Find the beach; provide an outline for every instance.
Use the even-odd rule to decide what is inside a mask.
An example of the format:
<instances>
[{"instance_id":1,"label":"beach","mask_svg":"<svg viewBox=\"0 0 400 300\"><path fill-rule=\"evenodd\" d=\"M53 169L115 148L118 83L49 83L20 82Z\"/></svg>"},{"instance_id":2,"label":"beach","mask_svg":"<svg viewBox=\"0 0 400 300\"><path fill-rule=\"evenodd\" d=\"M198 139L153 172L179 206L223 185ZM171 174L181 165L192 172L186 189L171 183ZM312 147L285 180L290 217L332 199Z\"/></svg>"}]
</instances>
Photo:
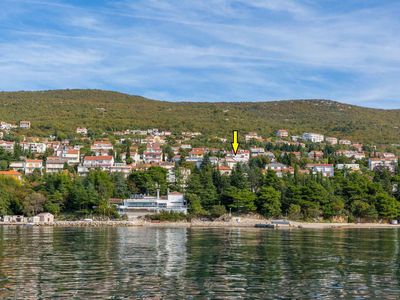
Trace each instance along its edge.
<instances>
[{"instance_id":1,"label":"beach","mask_svg":"<svg viewBox=\"0 0 400 300\"><path fill-rule=\"evenodd\" d=\"M100 221L96 220L90 221L74 221L56 220L51 223L40 223L36 224L22 223L10 223L0 222L0 225L15 225L38 226L71 227L141 227L180 227L231 228L254 228L258 224L271 224L271 220L265 220L257 218L233 218L228 221L214 220L216 221L208 221L196 219L189 221L174 222L162 221L152 221L140 219L125 221L127 220L110 220ZM278 224L275 229L347 229L351 228L364 229L395 228L400 228L400 224L394 225L387 223L362 223L312 222L289 221L289 224Z\"/></svg>"}]
</instances>

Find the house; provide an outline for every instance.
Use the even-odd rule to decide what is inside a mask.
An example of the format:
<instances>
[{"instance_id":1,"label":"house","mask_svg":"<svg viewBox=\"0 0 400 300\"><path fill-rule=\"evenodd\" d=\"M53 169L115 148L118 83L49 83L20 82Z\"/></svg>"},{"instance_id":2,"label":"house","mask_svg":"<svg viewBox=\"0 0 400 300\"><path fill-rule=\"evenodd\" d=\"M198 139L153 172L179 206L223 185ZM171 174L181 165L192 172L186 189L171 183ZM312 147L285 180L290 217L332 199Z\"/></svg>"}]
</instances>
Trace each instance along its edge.
<instances>
[{"instance_id":1,"label":"house","mask_svg":"<svg viewBox=\"0 0 400 300\"><path fill-rule=\"evenodd\" d=\"M289 174L294 174L294 168L286 166L285 164L279 163L271 163L266 165L266 170L271 170L275 172L277 177L283 177L283 175L284 173Z\"/></svg>"},{"instance_id":2,"label":"house","mask_svg":"<svg viewBox=\"0 0 400 300\"><path fill-rule=\"evenodd\" d=\"M158 213L162 211L179 212L186 214L187 212L187 204L183 194L178 192L168 192L167 197L160 197L158 189L156 196L132 195L129 199L124 199L122 205L118 205L117 208L120 213L128 216L128 218L133 218L149 214L153 214Z\"/></svg>"},{"instance_id":3,"label":"house","mask_svg":"<svg viewBox=\"0 0 400 300\"><path fill-rule=\"evenodd\" d=\"M333 145L337 145L338 143L338 139L334 137L326 137L325 140L325 142L330 144Z\"/></svg>"},{"instance_id":4,"label":"house","mask_svg":"<svg viewBox=\"0 0 400 300\"><path fill-rule=\"evenodd\" d=\"M250 152L249 150L239 149L235 155L233 152L233 151L225 157L229 158L233 158L236 161L242 163L247 163L250 159Z\"/></svg>"},{"instance_id":5,"label":"house","mask_svg":"<svg viewBox=\"0 0 400 300\"><path fill-rule=\"evenodd\" d=\"M11 162L9 166L9 168L15 171L20 171L24 172L24 166L25 162L21 161L17 161L15 162Z\"/></svg>"},{"instance_id":6,"label":"house","mask_svg":"<svg viewBox=\"0 0 400 300\"><path fill-rule=\"evenodd\" d=\"M192 147L190 144L181 144L180 148L183 149L189 150L193 148Z\"/></svg>"},{"instance_id":7,"label":"house","mask_svg":"<svg viewBox=\"0 0 400 300\"><path fill-rule=\"evenodd\" d=\"M344 156L348 158L360 159L364 159L365 157L365 153L363 152L359 152L351 150L337 150L335 153L336 156Z\"/></svg>"},{"instance_id":8,"label":"house","mask_svg":"<svg viewBox=\"0 0 400 300\"><path fill-rule=\"evenodd\" d=\"M340 139L339 141L339 145L351 145L352 144L350 140L344 139Z\"/></svg>"},{"instance_id":9,"label":"house","mask_svg":"<svg viewBox=\"0 0 400 300\"><path fill-rule=\"evenodd\" d=\"M20 145L24 151L28 151L32 153L37 153L42 154L46 152L47 147L46 143L32 142L21 142Z\"/></svg>"},{"instance_id":10,"label":"house","mask_svg":"<svg viewBox=\"0 0 400 300\"><path fill-rule=\"evenodd\" d=\"M333 177L334 175L334 166L331 164L307 164L305 168L310 170L312 174L322 174L322 176L327 177Z\"/></svg>"},{"instance_id":11,"label":"house","mask_svg":"<svg viewBox=\"0 0 400 300\"><path fill-rule=\"evenodd\" d=\"M342 170L359 171L360 169L360 168L359 164L337 164L335 169Z\"/></svg>"},{"instance_id":12,"label":"house","mask_svg":"<svg viewBox=\"0 0 400 300\"><path fill-rule=\"evenodd\" d=\"M77 127L76 129L76 133L79 134L86 136L88 133L88 132L87 128L83 127Z\"/></svg>"},{"instance_id":13,"label":"house","mask_svg":"<svg viewBox=\"0 0 400 300\"><path fill-rule=\"evenodd\" d=\"M229 167L224 165L219 165L221 166L217 166L217 170L219 171L220 175L231 175L232 171L233 170Z\"/></svg>"},{"instance_id":14,"label":"house","mask_svg":"<svg viewBox=\"0 0 400 300\"><path fill-rule=\"evenodd\" d=\"M158 163L162 161L162 150L159 145L158 143L148 143L146 147L146 149L143 153L143 159L145 163Z\"/></svg>"},{"instance_id":15,"label":"house","mask_svg":"<svg viewBox=\"0 0 400 300\"><path fill-rule=\"evenodd\" d=\"M80 160L80 151L79 149L75 149L67 148L63 150L62 150L59 156L67 160L68 165L72 165L79 164Z\"/></svg>"},{"instance_id":16,"label":"house","mask_svg":"<svg viewBox=\"0 0 400 300\"><path fill-rule=\"evenodd\" d=\"M30 129L31 127L31 122L29 121L20 121L19 126L20 128L25 129Z\"/></svg>"},{"instance_id":17,"label":"house","mask_svg":"<svg viewBox=\"0 0 400 300\"><path fill-rule=\"evenodd\" d=\"M97 156L104 156L109 155L110 151L114 150L113 149L113 146L107 139L103 140L94 141L92 145L91 146L91 151Z\"/></svg>"},{"instance_id":18,"label":"house","mask_svg":"<svg viewBox=\"0 0 400 300\"><path fill-rule=\"evenodd\" d=\"M294 142L298 142L301 138L301 137L296 135L292 135L291 138L292 141Z\"/></svg>"},{"instance_id":19,"label":"house","mask_svg":"<svg viewBox=\"0 0 400 300\"><path fill-rule=\"evenodd\" d=\"M310 151L308 154L308 158L312 160L318 160L322 159L324 155L323 151Z\"/></svg>"},{"instance_id":20,"label":"house","mask_svg":"<svg viewBox=\"0 0 400 300\"><path fill-rule=\"evenodd\" d=\"M6 171L0 171L0 176L10 177L14 178L18 180L22 180L22 174L20 172L13 170L10 170Z\"/></svg>"},{"instance_id":21,"label":"house","mask_svg":"<svg viewBox=\"0 0 400 300\"><path fill-rule=\"evenodd\" d=\"M258 136L259 135L255 132L250 132L246 134L245 135L245 142L247 143L251 141L251 140L260 141L260 142L262 141L262 137Z\"/></svg>"},{"instance_id":22,"label":"house","mask_svg":"<svg viewBox=\"0 0 400 300\"><path fill-rule=\"evenodd\" d=\"M251 147L250 149L250 153L252 157L255 157L265 155L265 149L261 147Z\"/></svg>"},{"instance_id":23,"label":"house","mask_svg":"<svg viewBox=\"0 0 400 300\"><path fill-rule=\"evenodd\" d=\"M82 164L84 167L93 168L104 168L108 169L110 167L114 165L114 160L113 156L85 156Z\"/></svg>"},{"instance_id":24,"label":"house","mask_svg":"<svg viewBox=\"0 0 400 300\"><path fill-rule=\"evenodd\" d=\"M281 170L285 169L289 167L284 164L280 163L272 163L268 164L264 167L268 170L279 171L283 171Z\"/></svg>"},{"instance_id":25,"label":"house","mask_svg":"<svg viewBox=\"0 0 400 300\"><path fill-rule=\"evenodd\" d=\"M277 129L276 136L279 138L287 138L289 136L289 132L285 129L279 129L278 131Z\"/></svg>"},{"instance_id":26,"label":"house","mask_svg":"<svg viewBox=\"0 0 400 300\"><path fill-rule=\"evenodd\" d=\"M39 218L39 222L42 223L53 223L54 221L54 215L50 213L46 212L42 213L41 213L36 216L37 217Z\"/></svg>"},{"instance_id":27,"label":"house","mask_svg":"<svg viewBox=\"0 0 400 300\"><path fill-rule=\"evenodd\" d=\"M204 148L192 148L190 152L189 153L189 157L192 158L203 158L205 153L206 153L206 149Z\"/></svg>"},{"instance_id":28,"label":"house","mask_svg":"<svg viewBox=\"0 0 400 300\"><path fill-rule=\"evenodd\" d=\"M396 158L396 155L394 153L386 152L375 152L375 157L382 158Z\"/></svg>"},{"instance_id":29,"label":"house","mask_svg":"<svg viewBox=\"0 0 400 300\"><path fill-rule=\"evenodd\" d=\"M8 141L0 140L0 149L1 147L4 151L8 152L12 152L14 151L14 147L15 143L10 141Z\"/></svg>"},{"instance_id":30,"label":"house","mask_svg":"<svg viewBox=\"0 0 400 300\"><path fill-rule=\"evenodd\" d=\"M25 163L24 164L24 170L25 174L32 174L35 170L39 170L41 174L43 170L43 164L42 160L34 159L26 159Z\"/></svg>"},{"instance_id":31,"label":"house","mask_svg":"<svg viewBox=\"0 0 400 300\"><path fill-rule=\"evenodd\" d=\"M351 145L353 149L354 148L357 152L362 152L363 150L363 144L357 143L355 143Z\"/></svg>"},{"instance_id":32,"label":"house","mask_svg":"<svg viewBox=\"0 0 400 300\"><path fill-rule=\"evenodd\" d=\"M7 131L7 132L13 128L17 127L16 126L6 122L2 121L0 123L0 129L3 130Z\"/></svg>"},{"instance_id":33,"label":"house","mask_svg":"<svg viewBox=\"0 0 400 300\"><path fill-rule=\"evenodd\" d=\"M395 172L397 168L398 160L397 158L369 158L368 163L369 170L373 170L372 171L379 167L387 168L390 172Z\"/></svg>"},{"instance_id":34,"label":"house","mask_svg":"<svg viewBox=\"0 0 400 300\"><path fill-rule=\"evenodd\" d=\"M27 222L27 218L21 215L4 215L2 218L2 222L7 223L25 223Z\"/></svg>"},{"instance_id":35,"label":"house","mask_svg":"<svg viewBox=\"0 0 400 300\"><path fill-rule=\"evenodd\" d=\"M60 157L56 157L52 156L54 157L48 157L46 161L46 168L45 166L46 173L57 173L63 171L66 164L68 164L68 160L64 158Z\"/></svg>"},{"instance_id":36,"label":"house","mask_svg":"<svg viewBox=\"0 0 400 300\"><path fill-rule=\"evenodd\" d=\"M312 142L313 143L320 143L324 141L324 135L315 133L304 133L302 137L303 140Z\"/></svg>"},{"instance_id":37,"label":"house","mask_svg":"<svg viewBox=\"0 0 400 300\"><path fill-rule=\"evenodd\" d=\"M114 163L114 165L110 167L109 171L111 172L109 173L122 173L125 177L129 176L129 175L132 171L132 167L131 165L127 165L123 163Z\"/></svg>"},{"instance_id":38,"label":"house","mask_svg":"<svg viewBox=\"0 0 400 300\"><path fill-rule=\"evenodd\" d=\"M229 167L229 168L233 169L238 163L238 161L233 158L229 157L226 157L225 159L221 161L223 163Z\"/></svg>"}]
</instances>

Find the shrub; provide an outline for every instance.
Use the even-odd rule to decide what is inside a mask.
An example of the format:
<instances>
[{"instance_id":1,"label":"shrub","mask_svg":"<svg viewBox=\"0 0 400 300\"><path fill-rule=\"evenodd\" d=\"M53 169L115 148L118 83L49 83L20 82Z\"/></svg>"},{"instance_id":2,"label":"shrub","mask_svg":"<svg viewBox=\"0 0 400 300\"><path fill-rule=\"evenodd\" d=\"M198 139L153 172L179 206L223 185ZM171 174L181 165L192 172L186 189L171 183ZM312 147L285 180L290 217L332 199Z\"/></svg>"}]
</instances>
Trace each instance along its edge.
<instances>
[{"instance_id":1,"label":"shrub","mask_svg":"<svg viewBox=\"0 0 400 300\"><path fill-rule=\"evenodd\" d=\"M187 216L183 213L170 211L162 211L158 213L150 215L146 215L145 218L149 220L168 221L172 222L185 221L187 220Z\"/></svg>"}]
</instances>

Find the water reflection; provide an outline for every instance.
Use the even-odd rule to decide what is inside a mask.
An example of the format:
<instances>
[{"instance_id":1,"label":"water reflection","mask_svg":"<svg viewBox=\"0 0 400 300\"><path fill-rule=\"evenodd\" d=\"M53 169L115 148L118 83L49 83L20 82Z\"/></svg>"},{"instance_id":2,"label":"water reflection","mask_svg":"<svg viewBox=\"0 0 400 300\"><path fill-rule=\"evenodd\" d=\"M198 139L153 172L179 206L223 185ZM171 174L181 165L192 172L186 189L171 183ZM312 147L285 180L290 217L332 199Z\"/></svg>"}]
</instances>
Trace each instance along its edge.
<instances>
[{"instance_id":1,"label":"water reflection","mask_svg":"<svg viewBox=\"0 0 400 300\"><path fill-rule=\"evenodd\" d=\"M42 227L0 227L0 299L43 299L48 298L87 299L99 298L126 299L144 298L149 299L242 299L246 298L265 299L312 298L316 299L363 298L397 299L400 293L399 248L399 230L308 230L280 231L253 229L208 229L166 228L64 228Z\"/></svg>"}]
</instances>

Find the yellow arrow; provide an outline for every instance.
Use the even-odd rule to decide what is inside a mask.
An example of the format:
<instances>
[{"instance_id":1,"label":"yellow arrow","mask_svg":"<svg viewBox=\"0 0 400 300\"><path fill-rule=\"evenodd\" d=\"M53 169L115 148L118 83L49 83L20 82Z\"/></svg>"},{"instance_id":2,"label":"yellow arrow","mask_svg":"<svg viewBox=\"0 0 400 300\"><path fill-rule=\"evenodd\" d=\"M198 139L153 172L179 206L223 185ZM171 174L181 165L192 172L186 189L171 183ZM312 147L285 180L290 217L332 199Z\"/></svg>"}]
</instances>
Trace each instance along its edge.
<instances>
[{"instance_id":1,"label":"yellow arrow","mask_svg":"<svg viewBox=\"0 0 400 300\"><path fill-rule=\"evenodd\" d=\"M239 147L238 138L238 132L237 130L233 130L233 142L231 143L234 154L236 155Z\"/></svg>"}]
</instances>

